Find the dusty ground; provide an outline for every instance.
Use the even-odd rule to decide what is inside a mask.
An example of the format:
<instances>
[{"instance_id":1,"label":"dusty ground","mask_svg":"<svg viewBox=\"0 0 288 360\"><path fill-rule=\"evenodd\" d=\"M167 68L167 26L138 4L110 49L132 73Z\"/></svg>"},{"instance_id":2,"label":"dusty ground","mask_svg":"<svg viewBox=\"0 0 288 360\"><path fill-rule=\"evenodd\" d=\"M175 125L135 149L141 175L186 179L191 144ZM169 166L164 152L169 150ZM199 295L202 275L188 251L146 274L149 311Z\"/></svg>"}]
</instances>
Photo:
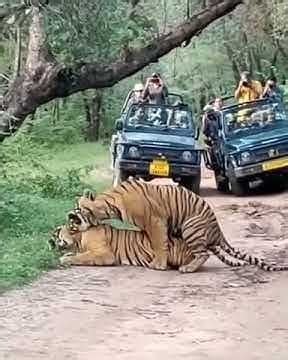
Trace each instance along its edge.
<instances>
[{"instance_id":1,"label":"dusty ground","mask_svg":"<svg viewBox=\"0 0 288 360\"><path fill-rule=\"evenodd\" d=\"M7 293L0 298L0 359L11 360L49 360L95 360L125 360L180 359L199 360L203 359L224 360L231 358L235 360L287 360L288 348L287 272L270 274L251 268L233 270L212 257L200 273L182 275L175 271L163 272L150 271L140 268L76 268L51 272L30 286ZM288 205L288 193L253 196L241 199L217 194L210 173L205 173L202 194L213 205L227 237L232 244L273 261L288 262L288 237L287 233Z\"/></svg>"}]
</instances>

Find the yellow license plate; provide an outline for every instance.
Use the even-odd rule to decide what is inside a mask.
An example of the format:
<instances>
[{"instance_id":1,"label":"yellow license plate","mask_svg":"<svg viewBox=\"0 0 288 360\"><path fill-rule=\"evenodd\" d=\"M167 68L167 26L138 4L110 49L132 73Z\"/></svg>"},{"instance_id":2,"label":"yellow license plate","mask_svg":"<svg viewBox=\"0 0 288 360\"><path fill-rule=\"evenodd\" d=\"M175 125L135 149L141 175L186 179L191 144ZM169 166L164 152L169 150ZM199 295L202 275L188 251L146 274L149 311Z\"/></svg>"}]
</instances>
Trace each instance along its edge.
<instances>
[{"instance_id":1,"label":"yellow license plate","mask_svg":"<svg viewBox=\"0 0 288 360\"><path fill-rule=\"evenodd\" d=\"M165 176L169 177L169 163L165 160L153 160L150 164L149 169L149 173L150 175Z\"/></svg>"},{"instance_id":2,"label":"yellow license plate","mask_svg":"<svg viewBox=\"0 0 288 360\"><path fill-rule=\"evenodd\" d=\"M285 167L288 167L288 157L284 157L286 158L282 158L269 161L265 162L262 166L263 170L266 171L272 170Z\"/></svg>"}]
</instances>

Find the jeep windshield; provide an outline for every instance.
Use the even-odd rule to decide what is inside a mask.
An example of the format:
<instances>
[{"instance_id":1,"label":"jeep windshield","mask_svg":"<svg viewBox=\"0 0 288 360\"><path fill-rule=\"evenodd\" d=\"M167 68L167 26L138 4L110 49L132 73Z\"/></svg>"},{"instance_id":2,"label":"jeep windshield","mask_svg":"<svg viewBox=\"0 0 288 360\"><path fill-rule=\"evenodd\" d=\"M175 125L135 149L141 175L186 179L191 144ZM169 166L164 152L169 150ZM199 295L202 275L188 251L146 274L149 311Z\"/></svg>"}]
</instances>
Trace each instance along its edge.
<instances>
[{"instance_id":1,"label":"jeep windshield","mask_svg":"<svg viewBox=\"0 0 288 360\"><path fill-rule=\"evenodd\" d=\"M135 105L131 106L125 119L125 129L132 131L140 131L161 132L170 131L174 133L176 132L181 135L193 134L194 130L192 119L192 112L188 108L179 106L173 106L161 105L163 106L146 104L144 105Z\"/></svg>"},{"instance_id":2,"label":"jeep windshield","mask_svg":"<svg viewBox=\"0 0 288 360\"><path fill-rule=\"evenodd\" d=\"M279 126L288 125L288 117L283 104L274 100L265 100L242 104L224 109L222 110L224 129L227 138L242 137L271 129Z\"/></svg>"}]
</instances>

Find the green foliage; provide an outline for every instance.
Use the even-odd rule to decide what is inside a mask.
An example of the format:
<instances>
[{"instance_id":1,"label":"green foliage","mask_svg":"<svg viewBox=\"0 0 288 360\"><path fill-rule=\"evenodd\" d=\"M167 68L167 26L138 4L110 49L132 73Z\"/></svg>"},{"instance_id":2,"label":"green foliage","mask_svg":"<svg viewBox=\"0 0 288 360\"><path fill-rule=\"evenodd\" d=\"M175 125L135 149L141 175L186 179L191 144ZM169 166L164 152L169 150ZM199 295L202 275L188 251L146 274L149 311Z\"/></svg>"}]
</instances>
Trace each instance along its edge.
<instances>
[{"instance_id":1,"label":"green foliage","mask_svg":"<svg viewBox=\"0 0 288 360\"><path fill-rule=\"evenodd\" d=\"M33 142L52 146L56 143L59 144L71 144L80 142L84 140L85 116L82 100L80 96L73 96L63 104L63 101L56 100L55 102L51 103L46 106L41 108L36 115L36 118L33 122L33 129L30 133L30 138Z\"/></svg>"},{"instance_id":2,"label":"green foliage","mask_svg":"<svg viewBox=\"0 0 288 360\"><path fill-rule=\"evenodd\" d=\"M65 222L65 213L73 203L70 201L59 200L57 201L42 197L36 194L29 194L17 191L1 182L0 192L1 196L0 209L0 246L1 250L0 255L0 292L8 286L21 284L36 277L43 271L56 266L57 262L57 258L55 253L51 252L47 245L51 230L58 224Z\"/></svg>"},{"instance_id":3,"label":"green foliage","mask_svg":"<svg viewBox=\"0 0 288 360\"><path fill-rule=\"evenodd\" d=\"M76 198L86 189L101 191L111 182L110 175L103 170L108 161L107 149L99 144L85 143L77 143L73 145L54 144L54 146L36 143L24 136L18 136L0 146L0 156L3 161L0 166L0 292L11 286L22 284L35 278L44 271L57 266L58 262L58 255L49 249L47 242L56 226L64 223L67 212L74 206Z\"/></svg>"},{"instance_id":4,"label":"green foliage","mask_svg":"<svg viewBox=\"0 0 288 360\"><path fill-rule=\"evenodd\" d=\"M117 56L123 45L133 44L134 39L138 44L151 38L154 22L143 14L131 13L131 9L128 3L120 0L108 0L96 2L92 1L81 2L65 1L62 0L52 7L47 18L47 26L49 37L49 42L55 52L61 59L67 63L71 63L75 61L108 61Z\"/></svg>"}]
</instances>

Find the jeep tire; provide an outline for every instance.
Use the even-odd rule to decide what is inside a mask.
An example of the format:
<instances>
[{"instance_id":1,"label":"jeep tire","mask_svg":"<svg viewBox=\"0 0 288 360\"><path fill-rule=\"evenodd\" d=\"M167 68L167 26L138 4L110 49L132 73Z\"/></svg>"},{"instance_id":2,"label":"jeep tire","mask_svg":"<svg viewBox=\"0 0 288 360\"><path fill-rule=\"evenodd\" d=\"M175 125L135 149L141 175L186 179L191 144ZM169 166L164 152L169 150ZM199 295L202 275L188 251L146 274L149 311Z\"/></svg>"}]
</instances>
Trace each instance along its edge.
<instances>
[{"instance_id":1,"label":"jeep tire","mask_svg":"<svg viewBox=\"0 0 288 360\"><path fill-rule=\"evenodd\" d=\"M236 177L231 177L229 180L230 185L231 189L231 192L238 197L246 195L249 190L249 182L246 180L241 180L234 178Z\"/></svg>"},{"instance_id":2,"label":"jeep tire","mask_svg":"<svg viewBox=\"0 0 288 360\"><path fill-rule=\"evenodd\" d=\"M286 176L284 175L272 175L264 179L264 186L268 191L275 190L280 192L284 191L287 187L288 180Z\"/></svg>"},{"instance_id":3,"label":"jeep tire","mask_svg":"<svg viewBox=\"0 0 288 360\"><path fill-rule=\"evenodd\" d=\"M181 178L180 184L189 190L199 195L200 191L201 174L196 175L198 176L189 177L185 177Z\"/></svg>"},{"instance_id":4,"label":"jeep tire","mask_svg":"<svg viewBox=\"0 0 288 360\"><path fill-rule=\"evenodd\" d=\"M214 175L215 179L216 187L218 191L224 193L228 193L229 191L229 180L228 178L223 176L217 172L215 170Z\"/></svg>"}]
</instances>

